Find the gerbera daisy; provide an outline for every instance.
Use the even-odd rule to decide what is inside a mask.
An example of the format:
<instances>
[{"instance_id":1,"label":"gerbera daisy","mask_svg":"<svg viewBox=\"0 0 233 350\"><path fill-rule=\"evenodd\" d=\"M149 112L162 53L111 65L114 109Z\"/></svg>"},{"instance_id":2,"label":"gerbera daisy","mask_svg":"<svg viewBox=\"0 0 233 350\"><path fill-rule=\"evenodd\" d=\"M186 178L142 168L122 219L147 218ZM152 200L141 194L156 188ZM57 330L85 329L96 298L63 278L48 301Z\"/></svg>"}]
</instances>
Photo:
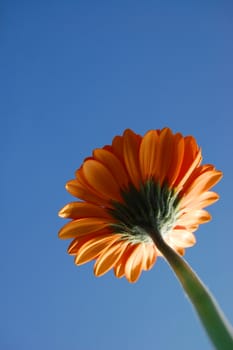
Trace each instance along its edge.
<instances>
[{"instance_id":1,"label":"gerbera daisy","mask_svg":"<svg viewBox=\"0 0 233 350\"><path fill-rule=\"evenodd\" d=\"M117 136L113 139L112 144L99 149L95 149L91 157L85 159L81 167L76 171L75 178L66 183L67 191L81 200L68 203L59 213L60 217L72 219L59 232L59 237L63 239L73 239L67 252L75 257L75 264L80 265L95 259L94 272L96 276L100 276L113 268L117 277L125 276L129 282L135 282L143 270L148 270L152 268L158 256L163 256L156 245L156 235L163 239L173 250L183 255L186 248L193 246L196 240L193 233L200 224L207 222L211 219L210 213L202 209L217 200L219 195L209 190L222 178L222 173L218 171L211 165L201 165L202 158L200 149L192 136L183 136L179 133L173 134L169 127L161 130L150 130L143 136L138 135L128 128L122 136Z\"/></svg>"}]
</instances>

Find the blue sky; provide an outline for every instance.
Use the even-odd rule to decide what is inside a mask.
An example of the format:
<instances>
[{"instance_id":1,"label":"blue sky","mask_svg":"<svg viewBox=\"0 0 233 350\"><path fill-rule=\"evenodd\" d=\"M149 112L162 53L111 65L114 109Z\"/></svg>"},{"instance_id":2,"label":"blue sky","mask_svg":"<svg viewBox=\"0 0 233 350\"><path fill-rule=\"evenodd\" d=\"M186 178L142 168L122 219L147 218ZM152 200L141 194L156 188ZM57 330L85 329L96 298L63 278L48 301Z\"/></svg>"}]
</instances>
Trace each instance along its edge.
<instances>
[{"instance_id":1,"label":"blue sky","mask_svg":"<svg viewBox=\"0 0 233 350\"><path fill-rule=\"evenodd\" d=\"M65 182L73 177L75 171L94 148L110 143L113 137L129 127L138 133L167 126L186 135L193 134L202 148L205 163L211 163L224 172L224 179L215 187L222 199L210 208L213 220L196 231L197 245L187 251L186 258L212 291L229 318L233 323L232 224L232 187L233 167L232 160L233 140L232 136L233 52L232 38L233 26L233 1L100 1L74 1L69 0L15 1L1 2L0 46L1 94L1 156L1 285L0 348L5 350L74 349L84 350L147 349L212 349L194 313L178 283L164 260L160 259L151 272L145 272L136 284L130 284L124 279L116 279L111 272L100 278L94 278L91 263L77 268L66 252L68 242L57 239L57 231L65 222L57 216L58 210L73 198L64 189Z\"/></svg>"}]
</instances>

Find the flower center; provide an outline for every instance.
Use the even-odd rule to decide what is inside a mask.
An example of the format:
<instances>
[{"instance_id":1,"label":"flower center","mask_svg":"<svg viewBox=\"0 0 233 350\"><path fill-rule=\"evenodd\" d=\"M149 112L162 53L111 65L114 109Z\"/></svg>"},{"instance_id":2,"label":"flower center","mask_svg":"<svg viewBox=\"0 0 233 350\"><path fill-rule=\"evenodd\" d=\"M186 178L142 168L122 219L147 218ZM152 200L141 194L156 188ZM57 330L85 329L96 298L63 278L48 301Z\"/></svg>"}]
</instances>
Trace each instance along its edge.
<instances>
[{"instance_id":1,"label":"flower center","mask_svg":"<svg viewBox=\"0 0 233 350\"><path fill-rule=\"evenodd\" d=\"M158 232L163 236L172 229L176 221L178 213L179 196L176 194L174 189L170 189L166 183L161 186L152 179L141 185L139 191L132 184L129 189L121 191L123 201L122 203L114 201L112 203L113 208L109 209L110 214L116 221L110 226L114 233L122 233L122 238L129 240L135 243L138 242L153 242L150 236L150 232Z\"/></svg>"}]
</instances>

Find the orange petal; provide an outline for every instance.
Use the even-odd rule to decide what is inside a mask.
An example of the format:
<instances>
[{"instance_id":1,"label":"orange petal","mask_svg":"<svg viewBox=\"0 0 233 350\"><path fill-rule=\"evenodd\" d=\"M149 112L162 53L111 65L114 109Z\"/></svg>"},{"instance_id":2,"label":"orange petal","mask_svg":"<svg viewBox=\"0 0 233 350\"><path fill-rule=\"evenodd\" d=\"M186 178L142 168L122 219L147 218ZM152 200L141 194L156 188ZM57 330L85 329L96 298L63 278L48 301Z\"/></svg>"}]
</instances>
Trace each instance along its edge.
<instances>
[{"instance_id":1,"label":"orange petal","mask_svg":"<svg viewBox=\"0 0 233 350\"><path fill-rule=\"evenodd\" d=\"M170 240L177 246L182 247L184 248L193 246L196 242L196 239L194 235L190 232L184 229L179 229L175 230L174 228L169 234Z\"/></svg>"},{"instance_id":2,"label":"orange petal","mask_svg":"<svg viewBox=\"0 0 233 350\"><path fill-rule=\"evenodd\" d=\"M109 200L116 199L114 200L121 201L120 190L118 185L114 178L110 172L103 164L98 161L90 159L83 163L83 172L86 179L89 184L100 194L105 198Z\"/></svg>"},{"instance_id":3,"label":"orange petal","mask_svg":"<svg viewBox=\"0 0 233 350\"><path fill-rule=\"evenodd\" d=\"M61 228L61 229L58 234L60 239L68 239L73 238L80 237L87 234L105 229L110 225L110 223L107 219L99 218L83 218L69 222Z\"/></svg>"},{"instance_id":4,"label":"orange petal","mask_svg":"<svg viewBox=\"0 0 233 350\"><path fill-rule=\"evenodd\" d=\"M185 254L185 250L184 247L181 247L174 243L174 239L173 241L170 237L170 235L167 235L164 239L167 244L174 250L179 254L183 256ZM160 252L160 256L162 256L163 258L163 256Z\"/></svg>"},{"instance_id":5,"label":"orange petal","mask_svg":"<svg viewBox=\"0 0 233 350\"><path fill-rule=\"evenodd\" d=\"M142 140L140 147L139 156L140 167L142 176L142 179L144 182L149 179L153 177L153 176L156 172L156 165L158 153L158 145L159 139L158 132L155 130L149 130L145 135Z\"/></svg>"},{"instance_id":6,"label":"orange petal","mask_svg":"<svg viewBox=\"0 0 233 350\"><path fill-rule=\"evenodd\" d=\"M195 232L199 227L199 224L193 223L189 223L191 224L186 224L185 229L186 227L187 231L191 232Z\"/></svg>"},{"instance_id":7,"label":"orange petal","mask_svg":"<svg viewBox=\"0 0 233 350\"><path fill-rule=\"evenodd\" d=\"M100 237L104 235L106 236L108 234L104 233L104 234L93 232L95 233L87 234L86 235L76 238L72 241L67 249L68 254L71 255L76 255L79 248L85 243L90 240L94 238Z\"/></svg>"},{"instance_id":8,"label":"orange petal","mask_svg":"<svg viewBox=\"0 0 233 350\"><path fill-rule=\"evenodd\" d=\"M141 180L139 165L139 149L141 137L140 137L133 132L129 129L127 129L124 133L123 138L124 136L124 148L123 148L125 164L127 170L132 183L133 183L136 188L138 188L140 184Z\"/></svg>"},{"instance_id":9,"label":"orange petal","mask_svg":"<svg viewBox=\"0 0 233 350\"><path fill-rule=\"evenodd\" d=\"M69 193L74 196L78 198L79 198L79 187L76 179L75 179L68 181L66 184L66 188Z\"/></svg>"},{"instance_id":10,"label":"orange petal","mask_svg":"<svg viewBox=\"0 0 233 350\"><path fill-rule=\"evenodd\" d=\"M153 266L154 265L157 258L157 254L156 251L155 246L152 242L152 244L146 244L145 254L144 265L143 269L146 270L150 270Z\"/></svg>"},{"instance_id":11,"label":"orange petal","mask_svg":"<svg viewBox=\"0 0 233 350\"><path fill-rule=\"evenodd\" d=\"M184 177L186 181L187 179L187 173L189 177L191 175L190 174L193 170L195 167L193 163L194 161L197 165L200 163L201 159L201 154L198 148L197 144L195 140L192 136L188 136L184 138L184 150L183 161L181 166L179 175L176 180L174 185L179 187L179 184ZM189 170L191 167L191 171ZM184 181L181 182L184 183Z\"/></svg>"},{"instance_id":12,"label":"orange petal","mask_svg":"<svg viewBox=\"0 0 233 350\"><path fill-rule=\"evenodd\" d=\"M77 239L77 238L73 240L70 244L67 250L68 254L71 255L75 255L77 250L76 248L78 244L80 241L80 239Z\"/></svg>"},{"instance_id":13,"label":"orange petal","mask_svg":"<svg viewBox=\"0 0 233 350\"><path fill-rule=\"evenodd\" d=\"M193 197L187 196L189 197L183 197L185 198L181 200L181 202L180 206L181 212L183 208L194 209L201 209L212 204L218 200L219 199L219 195L218 194L214 192L208 191L209 192L204 192L200 194L201 195L197 197Z\"/></svg>"},{"instance_id":14,"label":"orange petal","mask_svg":"<svg viewBox=\"0 0 233 350\"><path fill-rule=\"evenodd\" d=\"M128 244L126 241L121 240L116 242L111 246L105 249L98 258L95 264L94 268L94 272L96 276L100 276L104 274L110 270L119 260L123 254Z\"/></svg>"},{"instance_id":15,"label":"orange petal","mask_svg":"<svg viewBox=\"0 0 233 350\"><path fill-rule=\"evenodd\" d=\"M157 163L155 167L156 168L156 172L155 179L160 182L161 185L166 178L167 180L168 170L171 164L171 160L173 145L173 135L170 129L169 128L165 128L163 129L162 129L160 134L159 137L159 145L158 150Z\"/></svg>"},{"instance_id":16,"label":"orange petal","mask_svg":"<svg viewBox=\"0 0 233 350\"><path fill-rule=\"evenodd\" d=\"M131 254L134 249L134 245L130 243L128 243L128 244L121 259L115 264L114 269L115 276L119 278L123 277L125 274L125 264L127 260Z\"/></svg>"},{"instance_id":17,"label":"orange petal","mask_svg":"<svg viewBox=\"0 0 233 350\"><path fill-rule=\"evenodd\" d=\"M144 267L145 253L145 245L144 243L134 244L134 249L128 259L125 265L125 273L126 277L129 282L136 282L140 276L143 268Z\"/></svg>"},{"instance_id":18,"label":"orange petal","mask_svg":"<svg viewBox=\"0 0 233 350\"><path fill-rule=\"evenodd\" d=\"M172 188L178 176L179 175L183 160L184 152L184 140L183 136L179 133L178 133L174 135L173 142L173 150L170 152L172 153L171 158L170 166L168 172L168 183Z\"/></svg>"},{"instance_id":19,"label":"orange petal","mask_svg":"<svg viewBox=\"0 0 233 350\"><path fill-rule=\"evenodd\" d=\"M105 149L96 149L93 154L95 159L101 162L111 173L118 184L119 188L127 188L129 180L128 176L124 168L122 163L120 161L113 153Z\"/></svg>"},{"instance_id":20,"label":"orange petal","mask_svg":"<svg viewBox=\"0 0 233 350\"><path fill-rule=\"evenodd\" d=\"M192 210L182 215L177 221L177 225L184 226L190 225L193 224L200 224L205 223L211 220L211 216L207 211L203 210Z\"/></svg>"},{"instance_id":21,"label":"orange petal","mask_svg":"<svg viewBox=\"0 0 233 350\"><path fill-rule=\"evenodd\" d=\"M99 206L90 203L84 202L73 202L69 203L65 206L59 211L59 216L65 218L76 219L91 217L106 218L110 220L112 218L111 217L105 209Z\"/></svg>"},{"instance_id":22,"label":"orange petal","mask_svg":"<svg viewBox=\"0 0 233 350\"><path fill-rule=\"evenodd\" d=\"M214 170L213 170L206 171L196 178L183 195L182 202L190 200L192 198L198 197L202 192L206 192L207 191L217 183L222 177L222 173L218 171Z\"/></svg>"},{"instance_id":23,"label":"orange petal","mask_svg":"<svg viewBox=\"0 0 233 350\"><path fill-rule=\"evenodd\" d=\"M117 263L114 267L114 272L116 277L120 278L124 276L124 267L125 267L123 263L121 261Z\"/></svg>"},{"instance_id":24,"label":"orange petal","mask_svg":"<svg viewBox=\"0 0 233 350\"><path fill-rule=\"evenodd\" d=\"M202 159L201 151L200 149L193 161L189 166L189 167L183 177L179 179L178 183L177 181L177 185L178 189L176 190L182 189L182 188L187 180L188 180L192 173L195 169L196 168L197 168L200 163Z\"/></svg>"},{"instance_id":25,"label":"orange petal","mask_svg":"<svg viewBox=\"0 0 233 350\"><path fill-rule=\"evenodd\" d=\"M113 152L122 163L124 161L123 150L123 137L121 136L115 136L112 142L112 150Z\"/></svg>"},{"instance_id":26,"label":"orange petal","mask_svg":"<svg viewBox=\"0 0 233 350\"><path fill-rule=\"evenodd\" d=\"M105 235L91 239L82 245L77 252L77 254L75 260L75 264L80 265L81 265L94 259L101 254L103 250L107 249L110 246L120 238L120 235L117 235L114 234L110 235Z\"/></svg>"},{"instance_id":27,"label":"orange petal","mask_svg":"<svg viewBox=\"0 0 233 350\"><path fill-rule=\"evenodd\" d=\"M71 180L66 183L66 188L69 193L78 198L95 204L104 205L108 202L102 198L99 198L94 192L94 190L90 189L90 186L82 184L79 180L75 179L73 180Z\"/></svg>"}]
</instances>

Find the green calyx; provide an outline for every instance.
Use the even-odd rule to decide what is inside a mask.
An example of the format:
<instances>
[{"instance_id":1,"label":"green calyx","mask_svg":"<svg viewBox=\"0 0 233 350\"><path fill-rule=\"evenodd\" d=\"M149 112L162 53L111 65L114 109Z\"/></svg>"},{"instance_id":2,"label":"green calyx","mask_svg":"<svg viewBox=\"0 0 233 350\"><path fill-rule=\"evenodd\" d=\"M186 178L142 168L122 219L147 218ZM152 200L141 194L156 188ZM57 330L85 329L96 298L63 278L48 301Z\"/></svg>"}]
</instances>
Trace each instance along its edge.
<instances>
[{"instance_id":1,"label":"green calyx","mask_svg":"<svg viewBox=\"0 0 233 350\"><path fill-rule=\"evenodd\" d=\"M121 194L123 199L122 203L114 201L111 203L113 208L109 209L109 212L116 222L110 226L113 232L120 233L122 234L123 238L136 242L151 242L152 240L149 233L155 230L163 235L170 231L176 221L178 210L179 198L174 189L170 189L166 183L161 186L152 179L141 185L139 190L132 185L126 190L122 190Z\"/></svg>"}]
</instances>

